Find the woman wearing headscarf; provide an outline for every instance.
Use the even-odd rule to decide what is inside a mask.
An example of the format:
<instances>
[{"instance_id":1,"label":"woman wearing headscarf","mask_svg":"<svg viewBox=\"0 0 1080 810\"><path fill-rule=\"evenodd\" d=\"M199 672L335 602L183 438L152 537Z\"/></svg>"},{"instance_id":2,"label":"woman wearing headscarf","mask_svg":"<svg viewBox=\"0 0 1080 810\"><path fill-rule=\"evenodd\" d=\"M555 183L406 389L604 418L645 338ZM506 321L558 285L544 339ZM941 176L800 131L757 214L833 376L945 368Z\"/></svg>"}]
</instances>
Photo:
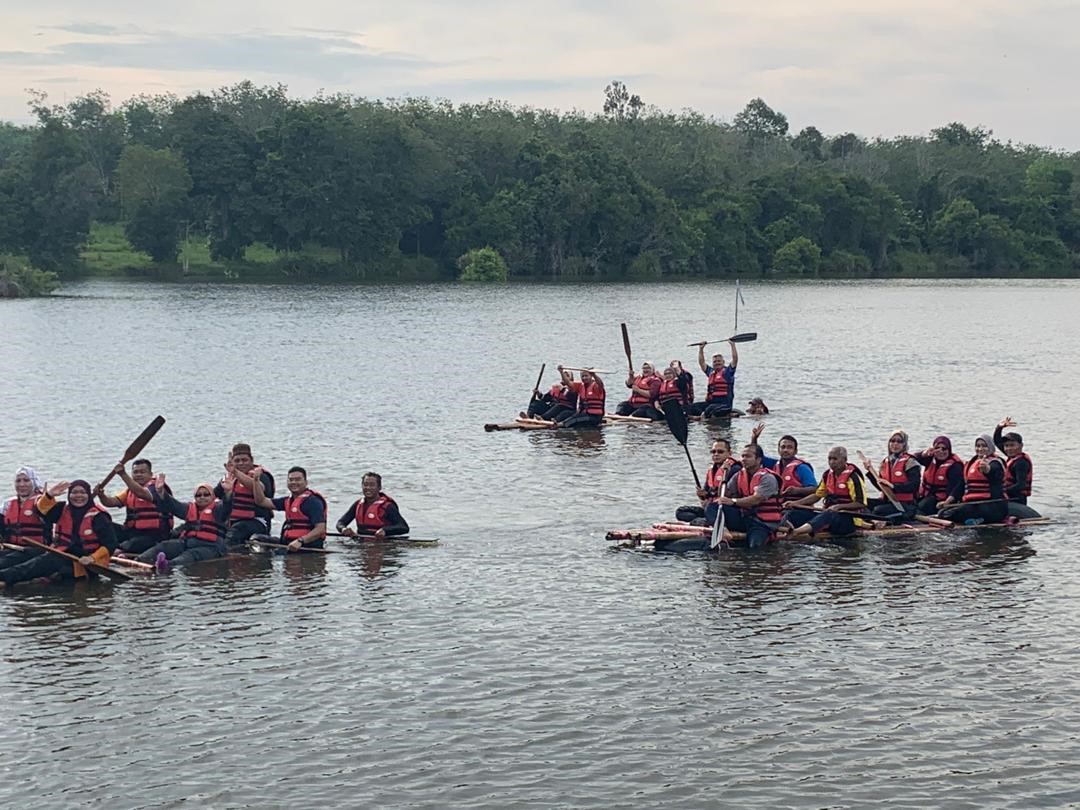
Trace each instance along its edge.
<instances>
[{"instance_id":1,"label":"woman wearing headscarf","mask_svg":"<svg viewBox=\"0 0 1080 810\"><path fill-rule=\"evenodd\" d=\"M26 561L39 554L40 550L26 544L26 539L46 543L50 536L47 525L34 506L43 491L43 483L34 469L25 465L16 471L14 481L15 495L4 502L0 511L0 537L6 545L21 547L17 549L7 548L0 552L0 569L8 568Z\"/></svg>"},{"instance_id":2,"label":"woman wearing headscarf","mask_svg":"<svg viewBox=\"0 0 1080 810\"><path fill-rule=\"evenodd\" d=\"M91 486L87 481L81 479L70 482L61 482L48 489L36 502L35 509L52 528L53 534L50 546L80 558L79 563L74 563L58 555L43 553L27 561L0 571L0 579L7 584L43 577L58 575L62 578L81 578L86 576L84 565L94 563L107 566L117 542L110 514L94 505ZM67 491L67 502L57 502L55 497Z\"/></svg>"},{"instance_id":3,"label":"woman wearing headscarf","mask_svg":"<svg viewBox=\"0 0 1080 810\"><path fill-rule=\"evenodd\" d=\"M877 480L881 486L887 488L894 499L902 506L902 512L898 516L896 507L883 492L882 497L870 499L868 503L873 512L895 523L911 519L916 512L916 501L921 482L921 468L919 462L910 453L908 448L909 438L907 432L897 429L888 438L887 454L880 464L877 473ZM868 471L871 465L867 464Z\"/></svg>"},{"instance_id":4,"label":"woman wearing headscarf","mask_svg":"<svg viewBox=\"0 0 1080 810\"><path fill-rule=\"evenodd\" d=\"M946 436L942 435L935 438L930 448L913 456L917 462L924 467L922 484L919 491L917 506L917 515L935 515L940 509L958 502L963 495L964 489L963 461L952 450L951 440Z\"/></svg>"},{"instance_id":5,"label":"woman wearing headscarf","mask_svg":"<svg viewBox=\"0 0 1080 810\"><path fill-rule=\"evenodd\" d=\"M964 489L960 505L941 511L941 516L955 522L999 523L1004 521L1008 513L1007 503L1004 497L1005 465L1002 459L996 455L992 437L988 434L982 434L975 439L975 454L964 466Z\"/></svg>"},{"instance_id":6,"label":"woman wearing headscarf","mask_svg":"<svg viewBox=\"0 0 1080 810\"><path fill-rule=\"evenodd\" d=\"M171 566L178 567L204 560L223 557L227 552L225 537L232 498L223 501L214 497L213 487L203 482L195 488L192 502L182 502L173 497L169 491L163 474L158 474L150 486L149 491L161 512L166 515L178 517L185 521L178 538L163 540L137 557L138 561L155 564L159 571L164 572ZM230 491L234 481L229 476L222 484Z\"/></svg>"}]
</instances>

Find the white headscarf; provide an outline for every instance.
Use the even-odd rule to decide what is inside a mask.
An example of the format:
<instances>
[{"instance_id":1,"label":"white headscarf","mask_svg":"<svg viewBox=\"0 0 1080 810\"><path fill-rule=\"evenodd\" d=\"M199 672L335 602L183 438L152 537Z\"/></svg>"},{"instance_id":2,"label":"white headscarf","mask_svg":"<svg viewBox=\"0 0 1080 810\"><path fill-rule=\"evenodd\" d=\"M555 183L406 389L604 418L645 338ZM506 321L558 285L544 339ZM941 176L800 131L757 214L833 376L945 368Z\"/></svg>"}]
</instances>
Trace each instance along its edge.
<instances>
[{"instance_id":1,"label":"white headscarf","mask_svg":"<svg viewBox=\"0 0 1080 810\"><path fill-rule=\"evenodd\" d=\"M15 476L24 475L31 481L35 493L42 493L44 490L44 482L32 467L26 466L22 466L15 471Z\"/></svg>"}]
</instances>

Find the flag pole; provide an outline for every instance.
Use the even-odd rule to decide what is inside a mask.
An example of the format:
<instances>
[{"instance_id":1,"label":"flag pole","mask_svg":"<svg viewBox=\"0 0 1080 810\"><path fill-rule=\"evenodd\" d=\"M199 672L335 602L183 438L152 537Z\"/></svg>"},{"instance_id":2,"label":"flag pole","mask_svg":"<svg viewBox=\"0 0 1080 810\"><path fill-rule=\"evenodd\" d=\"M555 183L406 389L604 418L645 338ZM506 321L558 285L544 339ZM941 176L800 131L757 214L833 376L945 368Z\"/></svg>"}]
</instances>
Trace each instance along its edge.
<instances>
[{"instance_id":1,"label":"flag pole","mask_svg":"<svg viewBox=\"0 0 1080 810\"><path fill-rule=\"evenodd\" d=\"M738 312L740 293L739 280L737 277L736 282L735 309L734 327L733 334L738 334Z\"/></svg>"}]
</instances>

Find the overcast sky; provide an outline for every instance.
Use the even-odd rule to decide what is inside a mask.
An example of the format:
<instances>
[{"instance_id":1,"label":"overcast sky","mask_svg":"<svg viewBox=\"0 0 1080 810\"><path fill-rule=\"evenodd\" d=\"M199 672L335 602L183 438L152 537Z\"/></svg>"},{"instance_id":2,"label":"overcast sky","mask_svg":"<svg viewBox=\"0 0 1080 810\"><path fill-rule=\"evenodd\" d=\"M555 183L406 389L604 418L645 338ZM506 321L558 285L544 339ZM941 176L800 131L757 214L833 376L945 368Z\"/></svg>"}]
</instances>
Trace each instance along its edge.
<instances>
[{"instance_id":1,"label":"overcast sky","mask_svg":"<svg viewBox=\"0 0 1080 810\"><path fill-rule=\"evenodd\" d=\"M813 124L828 135L851 131L867 137L918 134L952 121L991 128L998 138L1080 151L1080 96L1075 86L1080 69L1080 0L653 0L550 0L546 2L307 0L303 2L195 0L180 4L135 0L0 0L0 120L27 121L27 88L44 89L56 103L100 87L119 102L135 94L210 90L248 78L259 84L285 83L293 95L308 96L321 89L373 97L430 96L461 102L494 98L537 107L599 111L607 82L620 78L647 103L672 111L688 107L729 121L751 97L760 96L788 117L793 131Z\"/></svg>"}]
</instances>

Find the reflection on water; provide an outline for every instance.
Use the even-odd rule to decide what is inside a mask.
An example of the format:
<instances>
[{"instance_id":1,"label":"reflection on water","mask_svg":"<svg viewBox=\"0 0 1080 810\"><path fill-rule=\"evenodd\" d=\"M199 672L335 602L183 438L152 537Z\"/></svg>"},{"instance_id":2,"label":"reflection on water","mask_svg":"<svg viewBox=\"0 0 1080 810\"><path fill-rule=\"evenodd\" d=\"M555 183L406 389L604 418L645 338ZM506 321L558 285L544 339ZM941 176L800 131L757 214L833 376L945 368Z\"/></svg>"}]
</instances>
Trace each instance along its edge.
<instances>
[{"instance_id":1,"label":"reflection on water","mask_svg":"<svg viewBox=\"0 0 1080 810\"><path fill-rule=\"evenodd\" d=\"M61 298L2 304L0 472L33 463L50 480L104 472L156 412L169 420L146 452L179 492L218 475L226 447L246 440L282 484L287 467L301 463L337 517L359 493L359 473L375 468L418 536L439 536L438 547L330 541L336 553L225 559L134 582L18 587L0 595L0 678L5 685L4 807L471 806L609 807L1050 806L1080 805L1078 560L1066 426L1080 422L1071 334L1080 288L1075 282L747 285L739 324L761 336L741 349L735 395L769 401L765 449L789 432L819 472L832 443L878 455L890 430L903 426L917 445L944 431L961 451L1006 413L1016 417L1036 465L1035 503L1058 520L1043 527L871 538L852 545L783 545L762 555L731 549L715 557L607 552L606 529L649 525L695 497L685 453L663 424L584 431L482 432L483 422L510 420L541 363L585 354L606 368L624 367L618 324L640 311L680 311L680 325L656 317L628 323L636 357L689 357L686 342L730 323L731 290L720 283L607 287L584 307L578 287L277 287L87 283ZM689 447L703 476L713 438L745 444L754 419L690 425ZM155 371L132 383L131 355L118 340L152 335ZM62 385L25 358L65 357L73 345L93 361L64 364ZM887 329L850 329L901 312L903 340ZM1024 329L987 330L985 323L1019 323ZM556 311L574 328L549 328ZM237 344L240 326L259 348Z\"/></svg>"}]
</instances>

